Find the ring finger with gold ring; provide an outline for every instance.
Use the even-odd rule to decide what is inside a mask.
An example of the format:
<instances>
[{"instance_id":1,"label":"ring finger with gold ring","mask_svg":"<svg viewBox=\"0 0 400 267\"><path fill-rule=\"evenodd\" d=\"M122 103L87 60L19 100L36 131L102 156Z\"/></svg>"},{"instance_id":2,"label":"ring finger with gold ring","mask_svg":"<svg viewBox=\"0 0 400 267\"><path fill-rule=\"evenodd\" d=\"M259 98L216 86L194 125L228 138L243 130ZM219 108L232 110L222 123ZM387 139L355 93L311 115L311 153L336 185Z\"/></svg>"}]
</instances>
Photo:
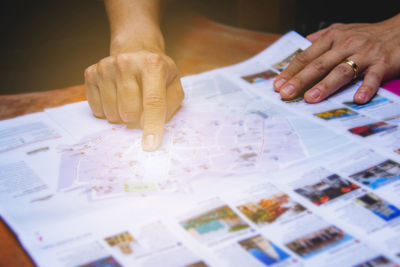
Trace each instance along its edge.
<instances>
[{"instance_id":1,"label":"ring finger with gold ring","mask_svg":"<svg viewBox=\"0 0 400 267\"><path fill-rule=\"evenodd\" d=\"M357 78L359 73L362 71L363 67L361 63L362 61L361 59L353 58L347 58L331 70L329 74L323 79L306 92L304 96L305 100L310 103L315 103L319 102L335 92L353 80Z\"/></svg>"}]
</instances>

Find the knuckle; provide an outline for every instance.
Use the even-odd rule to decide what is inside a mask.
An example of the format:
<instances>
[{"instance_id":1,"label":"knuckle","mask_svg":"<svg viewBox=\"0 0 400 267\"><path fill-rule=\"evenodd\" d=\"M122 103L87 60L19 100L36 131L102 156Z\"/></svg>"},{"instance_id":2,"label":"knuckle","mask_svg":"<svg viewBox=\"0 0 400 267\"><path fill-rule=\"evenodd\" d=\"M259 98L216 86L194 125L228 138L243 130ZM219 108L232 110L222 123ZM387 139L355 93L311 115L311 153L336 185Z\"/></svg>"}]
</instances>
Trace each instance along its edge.
<instances>
[{"instance_id":1,"label":"knuckle","mask_svg":"<svg viewBox=\"0 0 400 267\"><path fill-rule=\"evenodd\" d=\"M343 76L348 77L352 77L354 76L354 72L352 68L346 64L344 63L342 64L341 64L336 67L336 71Z\"/></svg>"},{"instance_id":2,"label":"knuckle","mask_svg":"<svg viewBox=\"0 0 400 267\"><path fill-rule=\"evenodd\" d=\"M146 62L150 64L154 64L157 65L161 63L162 58L159 54L155 53L148 53L145 57Z\"/></svg>"},{"instance_id":3,"label":"knuckle","mask_svg":"<svg viewBox=\"0 0 400 267\"><path fill-rule=\"evenodd\" d=\"M100 118L104 117L104 113L103 112L100 108L96 107L97 108L92 108L92 111L95 117L99 117Z\"/></svg>"},{"instance_id":4,"label":"knuckle","mask_svg":"<svg viewBox=\"0 0 400 267\"><path fill-rule=\"evenodd\" d=\"M120 119L118 114L112 111L108 111L107 113L106 111L106 116L107 120L111 123L116 123L120 122Z\"/></svg>"},{"instance_id":5,"label":"knuckle","mask_svg":"<svg viewBox=\"0 0 400 267\"><path fill-rule=\"evenodd\" d=\"M344 24L342 23L334 23L329 26L331 28L338 28L342 26Z\"/></svg>"},{"instance_id":6,"label":"knuckle","mask_svg":"<svg viewBox=\"0 0 400 267\"><path fill-rule=\"evenodd\" d=\"M86 80L89 80L91 77L94 69L94 65L87 67L84 72L84 76Z\"/></svg>"},{"instance_id":7,"label":"knuckle","mask_svg":"<svg viewBox=\"0 0 400 267\"><path fill-rule=\"evenodd\" d=\"M108 58L104 58L102 59L97 63L97 67L96 69L100 76L101 75L105 75L107 72L110 66L110 59Z\"/></svg>"},{"instance_id":8,"label":"knuckle","mask_svg":"<svg viewBox=\"0 0 400 267\"><path fill-rule=\"evenodd\" d=\"M379 56L377 60L377 64L379 64L383 66L384 68L388 68L390 66L391 60L390 56L386 53L383 55Z\"/></svg>"},{"instance_id":9,"label":"knuckle","mask_svg":"<svg viewBox=\"0 0 400 267\"><path fill-rule=\"evenodd\" d=\"M99 101L95 98L90 95L88 95L87 99L90 107L93 111L98 110L101 108L101 103L99 103Z\"/></svg>"},{"instance_id":10,"label":"knuckle","mask_svg":"<svg viewBox=\"0 0 400 267\"><path fill-rule=\"evenodd\" d=\"M91 98L88 98L89 105L91 109L94 116L97 117L103 118L104 116L104 114L101 103L98 102Z\"/></svg>"},{"instance_id":11,"label":"knuckle","mask_svg":"<svg viewBox=\"0 0 400 267\"><path fill-rule=\"evenodd\" d=\"M105 70L104 67L105 69L104 62L102 65L99 61L99 63L97 63L96 72L97 70L98 76L100 76L104 75Z\"/></svg>"},{"instance_id":12,"label":"knuckle","mask_svg":"<svg viewBox=\"0 0 400 267\"><path fill-rule=\"evenodd\" d=\"M133 59L130 55L126 54L120 54L115 57L116 65L117 66L119 70L123 70L130 66Z\"/></svg>"},{"instance_id":13,"label":"knuckle","mask_svg":"<svg viewBox=\"0 0 400 267\"><path fill-rule=\"evenodd\" d=\"M317 58L310 63L310 67L316 71L320 74L325 74L328 70L327 66L326 65L322 59L318 58Z\"/></svg>"},{"instance_id":14,"label":"knuckle","mask_svg":"<svg viewBox=\"0 0 400 267\"><path fill-rule=\"evenodd\" d=\"M130 122L137 121L140 116L140 112L138 111L121 111L120 114L121 119L125 122Z\"/></svg>"},{"instance_id":15,"label":"knuckle","mask_svg":"<svg viewBox=\"0 0 400 267\"><path fill-rule=\"evenodd\" d=\"M97 67L100 68L104 68L106 67L108 62L107 58L105 58L101 59L97 64Z\"/></svg>"},{"instance_id":16,"label":"knuckle","mask_svg":"<svg viewBox=\"0 0 400 267\"><path fill-rule=\"evenodd\" d=\"M309 57L310 59L309 52L306 50L300 53L295 57L295 61L297 61L297 63L301 65L305 65L309 63L310 60Z\"/></svg>"},{"instance_id":17,"label":"knuckle","mask_svg":"<svg viewBox=\"0 0 400 267\"><path fill-rule=\"evenodd\" d=\"M165 98L161 96L157 95L148 95L150 96L146 96L143 100L143 105L148 108L155 109L160 109L165 108Z\"/></svg>"},{"instance_id":18,"label":"knuckle","mask_svg":"<svg viewBox=\"0 0 400 267\"><path fill-rule=\"evenodd\" d=\"M305 81L304 81L302 76L299 74L294 76L293 76L288 83L289 83L295 86L296 90L297 93L298 88L302 88L305 83Z\"/></svg>"},{"instance_id":19,"label":"knuckle","mask_svg":"<svg viewBox=\"0 0 400 267\"><path fill-rule=\"evenodd\" d=\"M353 35L349 36L341 43L340 48L345 50L352 49L359 47L361 47L365 45L366 41L364 37L359 35Z\"/></svg>"},{"instance_id":20,"label":"knuckle","mask_svg":"<svg viewBox=\"0 0 400 267\"><path fill-rule=\"evenodd\" d=\"M161 55L160 55L156 53L149 53L144 56L145 67L146 65L147 70L149 70L149 71L162 69L164 67L165 63Z\"/></svg>"},{"instance_id":21,"label":"knuckle","mask_svg":"<svg viewBox=\"0 0 400 267\"><path fill-rule=\"evenodd\" d=\"M367 57L367 55L371 56L375 55L379 55L382 51L381 52L382 47L380 43L378 42L373 41L369 40L366 40L363 44L362 48L360 52L360 54L365 54Z\"/></svg>"},{"instance_id":22,"label":"knuckle","mask_svg":"<svg viewBox=\"0 0 400 267\"><path fill-rule=\"evenodd\" d=\"M342 33L341 27L340 29L341 24L336 24L334 25L333 25L327 29L326 33L324 34L326 38L330 39L334 39L339 35Z\"/></svg>"},{"instance_id":23,"label":"knuckle","mask_svg":"<svg viewBox=\"0 0 400 267\"><path fill-rule=\"evenodd\" d=\"M133 102L121 102L118 107L119 115L123 122L131 122L138 121L142 112L142 108L140 103L135 101Z\"/></svg>"}]
</instances>

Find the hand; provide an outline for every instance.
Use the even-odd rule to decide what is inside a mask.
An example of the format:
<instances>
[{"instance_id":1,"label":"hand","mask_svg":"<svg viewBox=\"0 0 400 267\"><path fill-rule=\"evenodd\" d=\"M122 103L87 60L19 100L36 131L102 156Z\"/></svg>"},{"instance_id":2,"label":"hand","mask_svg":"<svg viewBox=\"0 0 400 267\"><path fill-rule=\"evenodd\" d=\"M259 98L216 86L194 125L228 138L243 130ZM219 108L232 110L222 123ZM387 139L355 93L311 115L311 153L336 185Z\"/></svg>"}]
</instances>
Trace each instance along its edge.
<instances>
[{"instance_id":1,"label":"hand","mask_svg":"<svg viewBox=\"0 0 400 267\"><path fill-rule=\"evenodd\" d=\"M312 34L306 37L313 43L310 47L296 56L285 70L275 78L274 85L275 91L279 92L283 100L293 99L305 92L304 99L310 103L318 103L354 79L356 73L350 65L342 62L347 59L351 60L358 65L358 77L363 76L363 83L354 95L354 102L361 104L368 102L377 91L382 81L397 76L400 72L400 14L383 22L372 24L336 24Z\"/></svg>"},{"instance_id":2,"label":"hand","mask_svg":"<svg viewBox=\"0 0 400 267\"><path fill-rule=\"evenodd\" d=\"M161 144L164 127L164 123L170 119L179 108L184 96L184 93L180 81L177 68L173 60L161 52L155 52L144 50L140 50L136 52L116 54L105 58L85 70L85 81L87 97L91 110L96 117L105 118L112 123L118 123L122 122L134 127L141 126L143 129L142 146L145 151L155 151Z\"/></svg>"}]
</instances>

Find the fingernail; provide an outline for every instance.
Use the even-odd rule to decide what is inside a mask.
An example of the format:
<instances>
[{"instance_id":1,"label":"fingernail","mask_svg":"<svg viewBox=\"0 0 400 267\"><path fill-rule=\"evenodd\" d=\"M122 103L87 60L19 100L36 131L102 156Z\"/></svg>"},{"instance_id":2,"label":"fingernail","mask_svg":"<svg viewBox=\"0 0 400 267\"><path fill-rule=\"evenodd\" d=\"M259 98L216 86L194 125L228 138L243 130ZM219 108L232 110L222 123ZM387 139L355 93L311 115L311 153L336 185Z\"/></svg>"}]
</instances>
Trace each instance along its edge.
<instances>
[{"instance_id":1,"label":"fingernail","mask_svg":"<svg viewBox=\"0 0 400 267\"><path fill-rule=\"evenodd\" d=\"M357 101L355 102L359 102L363 103L367 101L367 94L364 92L362 91L356 94L356 99Z\"/></svg>"},{"instance_id":2,"label":"fingernail","mask_svg":"<svg viewBox=\"0 0 400 267\"><path fill-rule=\"evenodd\" d=\"M275 83L275 88L278 89L286 82L286 79L285 78L282 78L278 79Z\"/></svg>"},{"instance_id":3,"label":"fingernail","mask_svg":"<svg viewBox=\"0 0 400 267\"><path fill-rule=\"evenodd\" d=\"M319 89L313 89L309 91L308 90L307 95L314 99L318 99L320 97L321 93Z\"/></svg>"},{"instance_id":4,"label":"fingernail","mask_svg":"<svg viewBox=\"0 0 400 267\"><path fill-rule=\"evenodd\" d=\"M155 139L155 135L151 134L147 135L143 140L143 149L146 151L153 151L155 148L156 144Z\"/></svg>"},{"instance_id":5,"label":"fingernail","mask_svg":"<svg viewBox=\"0 0 400 267\"><path fill-rule=\"evenodd\" d=\"M281 89L281 93L282 93L289 97L294 94L295 90L294 86L291 84L288 85Z\"/></svg>"}]
</instances>

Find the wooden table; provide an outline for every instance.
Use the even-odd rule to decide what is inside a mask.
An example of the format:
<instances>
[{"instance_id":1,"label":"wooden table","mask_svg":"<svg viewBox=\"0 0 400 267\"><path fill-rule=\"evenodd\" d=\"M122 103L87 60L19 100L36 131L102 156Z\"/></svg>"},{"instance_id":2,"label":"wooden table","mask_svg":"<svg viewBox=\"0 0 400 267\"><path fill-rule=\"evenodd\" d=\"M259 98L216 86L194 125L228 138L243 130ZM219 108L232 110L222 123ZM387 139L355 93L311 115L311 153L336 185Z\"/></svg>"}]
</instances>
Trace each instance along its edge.
<instances>
[{"instance_id":1,"label":"wooden table","mask_svg":"<svg viewBox=\"0 0 400 267\"><path fill-rule=\"evenodd\" d=\"M193 14L184 17L167 19L165 23L165 35L167 47L167 52L176 62L181 72L181 76L193 74L236 63L246 59L261 51L281 36L279 35L243 30L219 24L201 16ZM0 95L0 119L10 118L29 113L41 111L46 108L58 106L79 101L85 100L85 90L83 85L76 85L71 87L42 92L13 95ZM0 220L0 266L35 266L28 255L23 249L10 229Z\"/></svg>"}]
</instances>

